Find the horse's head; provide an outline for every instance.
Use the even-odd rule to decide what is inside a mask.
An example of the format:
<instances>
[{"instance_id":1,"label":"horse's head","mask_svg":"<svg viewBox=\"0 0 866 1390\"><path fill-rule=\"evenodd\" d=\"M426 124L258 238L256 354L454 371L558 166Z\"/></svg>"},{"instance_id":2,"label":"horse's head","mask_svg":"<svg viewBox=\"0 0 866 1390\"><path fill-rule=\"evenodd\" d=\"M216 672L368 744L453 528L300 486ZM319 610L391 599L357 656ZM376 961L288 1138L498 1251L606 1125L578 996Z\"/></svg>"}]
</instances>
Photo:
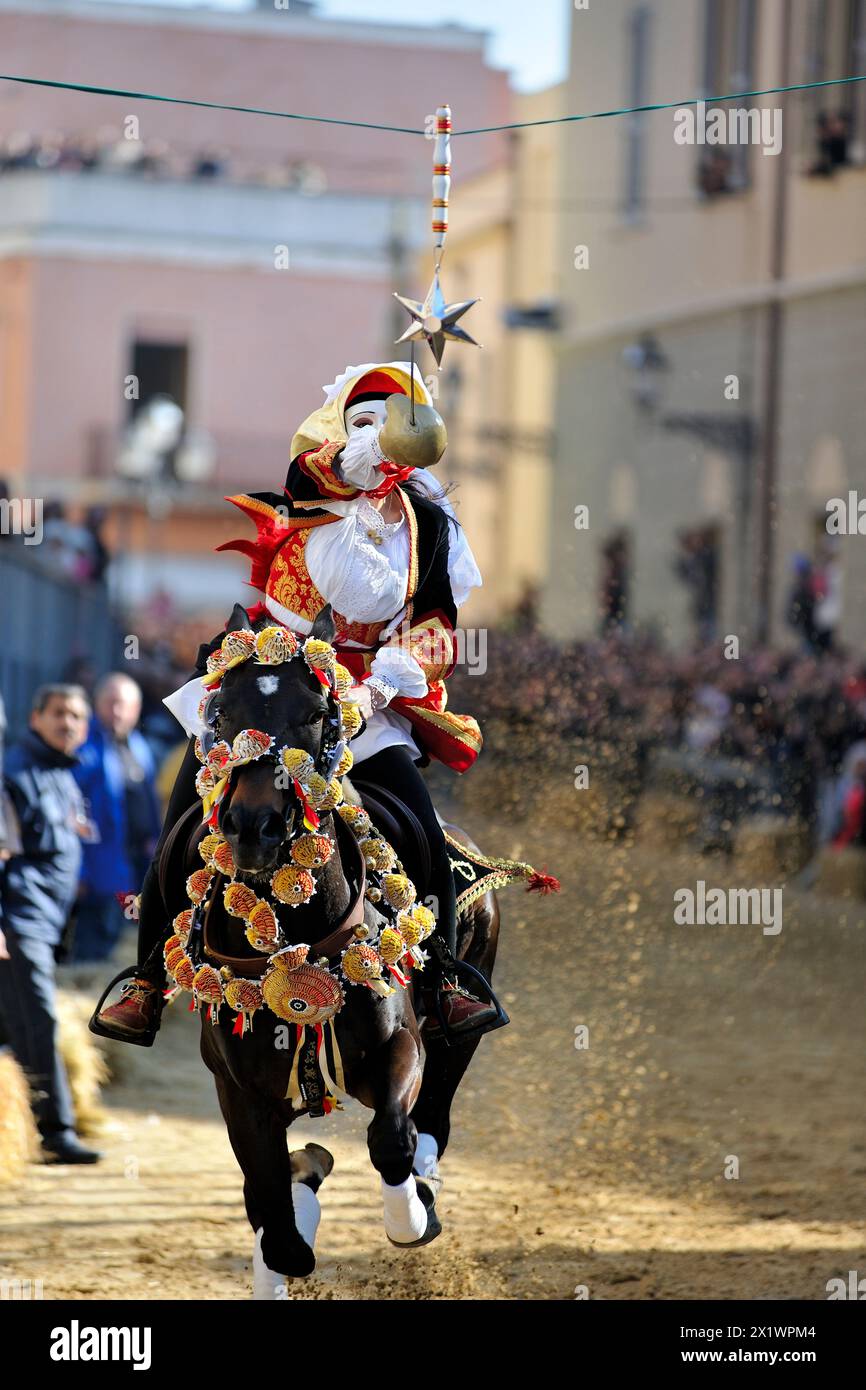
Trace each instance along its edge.
<instances>
[{"instance_id":1,"label":"horse's head","mask_svg":"<svg viewBox=\"0 0 866 1390\"><path fill-rule=\"evenodd\" d=\"M301 658L277 665L263 665L248 660L227 672L216 697L215 736L230 743L241 730L250 727L274 736L274 753L284 746L305 749L317 763L329 732L328 722L333 712L326 691ZM219 829L230 845L237 870L247 874L265 874L275 866L281 844L293 830L299 807L288 778L278 775L279 767L273 758L266 757L236 768L220 806ZM329 604L316 617L310 636L332 643L336 631ZM230 632L251 627L247 611L236 604L226 631Z\"/></svg>"}]
</instances>

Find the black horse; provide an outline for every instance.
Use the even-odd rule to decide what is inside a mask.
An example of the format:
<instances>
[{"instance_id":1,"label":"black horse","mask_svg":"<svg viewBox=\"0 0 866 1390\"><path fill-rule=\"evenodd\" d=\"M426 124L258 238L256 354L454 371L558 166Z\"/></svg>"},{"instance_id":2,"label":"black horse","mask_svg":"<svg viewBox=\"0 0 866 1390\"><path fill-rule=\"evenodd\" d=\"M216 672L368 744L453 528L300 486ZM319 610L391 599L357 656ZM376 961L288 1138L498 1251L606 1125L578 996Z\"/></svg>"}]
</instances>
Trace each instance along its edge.
<instances>
[{"instance_id":1,"label":"black horse","mask_svg":"<svg viewBox=\"0 0 866 1390\"><path fill-rule=\"evenodd\" d=\"M418 1130L434 1137L439 1157L448 1145L451 1102L480 1038L448 1044L440 1037L421 1048L424 1026L411 984L383 998L364 986L348 986L344 1005L333 1019L346 1092L374 1112L368 1131L369 1157L382 1179L386 1232L395 1244L423 1244L439 1233L434 1185L412 1180ZM289 1155L285 1132L299 1112L286 1097L292 1058L285 1045L286 1024L267 1008L256 1013L253 1029L243 1037L232 1030L230 1009L223 1007L215 1025L202 1008L201 1054L214 1079L232 1147L243 1173L246 1214L258 1237L257 1260L273 1278L308 1275L315 1266L308 1209L311 1197L331 1168L330 1154L315 1144ZM316 760L326 737L329 703L321 684L300 659L274 667L245 662L227 671L219 691L216 736L229 742L245 727L273 734L276 744L305 749ZM219 831L229 843L240 881L266 881L285 854L285 844L301 811L291 787L281 787L273 762L263 758L235 769L219 807ZM317 876L317 892L306 905L291 909L291 938L313 944L310 960L328 957L333 964L355 921L375 928L380 918L363 892L364 865L353 834L332 811L323 817L321 829L335 840L336 851ZM160 877L168 917L189 906L184 884L191 870L202 865L196 848L206 830L194 807L164 847ZM204 947L206 958L231 965L236 975L261 973L262 958L246 942L241 922L225 913L215 893L208 915ZM458 956L490 978L498 942L499 913L493 892L473 904L458 926ZM329 606L319 614L310 635L332 643L335 630ZM236 604L227 631L251 627L246 611ZM459 830L448 827L463 844L472 844Z\"/></svg>"}]
</instances>

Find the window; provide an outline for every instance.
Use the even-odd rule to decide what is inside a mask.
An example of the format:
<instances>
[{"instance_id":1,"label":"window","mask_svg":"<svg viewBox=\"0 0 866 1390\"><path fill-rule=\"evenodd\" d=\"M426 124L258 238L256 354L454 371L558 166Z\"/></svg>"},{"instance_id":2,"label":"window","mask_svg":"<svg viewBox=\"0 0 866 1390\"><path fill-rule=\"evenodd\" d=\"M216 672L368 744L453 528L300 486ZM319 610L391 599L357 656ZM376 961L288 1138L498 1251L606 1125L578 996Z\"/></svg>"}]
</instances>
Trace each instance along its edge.
<instances>
[{"instance_id":1,"label":"window","mask_svg":"<svg viewBox=\"0 0 866 1390\"><path fill-rule=\"evenodd\" d=\"M170 344L148 341L136 340L132 347L130 371L138 381L138 399L131 400L129 414L131 419L155 396L168 396L186 413L187 397L188 351L186 344Z\"/></svg>"},{"instance_id":2,"label":"window","mask_svg":"<svg viewBox=\"0 0 866 1390\"><path fill-rule=\"evenodd\" d=\"M630 531L626 528L618 528L609 534L602 543L600 553L599 588L599 634L605 636L616 632L624 627L628 621L629 595L632 573L632 541Z\"/></svg>"},{"instance_id":3,"label":"window","mask_svg":"<svg viewBox=\"0 0 866 1390\"><path fill-rule=\"evenodd\" d=\"M645 154L646 114L632 114L627 119L626 135L627 145L623 213L628 220L638 220L642 213L645 195ZM645 105L648 101L648 55L650 20L650 11L648 5L640 5L632 13L628 22L628 56L629 80L627 105L631 107Z\"/></svg>"},{"instance_id":4,"label":"window","mask_svg":"<svg viewBox=\"0 0 866 1390\"><path fill-rule=\"evenodd\" d=\"M866 162L866 95L860 83L809 92L805 113L805 157L807 172L814 176L830 177L841 167ZM804 81L820 82L863 73L866 67L866 0L811 0L805 39Z\"/></svg>"},{"instance_id":5,"label":"window","mask_svg":"<svg viewBox=\"0 0 866 1390\"><path fill-rule=\"evenodd\" d=\"M721 546L721 528L717 522L682 529L676 536L676 549L673 560L674 572L686 589L696 638L701 643L710 643L715 636L717 628L720 584Z\"/></svg>"},{"instance_id":6,"label":"window","mask_svg":"<svg viewBox=\"0 0 866 1390\"><path fill-rule=\"evenodd\" d=\"M749 90L753 87L756 0L704 0L704 43L702 93L704 97ZM747 142L729 145L713 145L702 151L697 172L698 189L707 197L741 191L750 185L750 147ZM715 103L712 109L737 108L737 102Z\"/></svg>"},{"instance_id":7,"label":"window","mask_svg":"<svg viewBox=\"0 0 866 1390\"><path fill-rule=\"evenodd\" d=\"M138 340L132 343L129 368L135 390L128 393L128 419L117 458L117 470L124 476L140 480L177 478L176 466L179 461L179 451L185 442L188 364L187 345Z\"/></svg>"}]
</instances>

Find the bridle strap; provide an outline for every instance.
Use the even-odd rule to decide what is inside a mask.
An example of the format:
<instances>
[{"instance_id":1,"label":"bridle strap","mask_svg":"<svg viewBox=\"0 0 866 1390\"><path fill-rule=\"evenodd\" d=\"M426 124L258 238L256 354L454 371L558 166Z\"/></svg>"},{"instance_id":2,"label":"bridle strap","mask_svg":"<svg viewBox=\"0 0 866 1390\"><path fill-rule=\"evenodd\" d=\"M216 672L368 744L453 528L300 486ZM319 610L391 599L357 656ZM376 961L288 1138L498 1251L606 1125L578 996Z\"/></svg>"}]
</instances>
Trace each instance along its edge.
<instances>
[{"instance_id":1,"label":"bridle strap","mask_svg":"<svg viewBox=\"0 0 866 1390\"><path fill-rule=\"evenodd\" d=\"M356 929L364 922L366 878L366 863L355 836L336 813L333 819L342 868L350 888L350 900L348 906L328 935L310 946L310 959L335 957L351 942ZM208 942L208 929L217 892L213 891L202 924L202 946L205 956L221 965L229 967L235 975L250 978L261 977L269 967L269 957L233 957L217 950ZM340 739L339 702L332 687L328 688L329 713L317 756L314 761L315 770L321 774L332 758ZM297 795L291 794L287 801L285 820L287 827L298 806ZM229 795L222 798L218 818L218 825L231 799ZM167 857L164 853L161 859L161 887ZM278 753L271 752L262 756L278 763ZM167 850L179 830L176 825L166 845ZM237 769L232 769L229 779L229 791L232 777ZM183 819L184 823L194 808ZM217 879L226 877L218 873Z\"/></svg>"},{"instance_id":2,"label":"bridle strap","mask_svg":"<svg viewBox=\"0 0 866 1390\"><path fill-rule=\"evenodd\" d=\"M314 760L314 770L322 776L340 740L339 703L333 691L329 687L328 694L329 713L318 751ZM227 791L220 799L217 823L219 829L224 812L230 804L232 779L240 767L236 766L229 771ZM298 806L298 799L294 793L290 793L286 805L284 820L287 828L291 818ZM272 761L276 769L280 764L279 753L274 745L270 751L251 761Z\"/></svg>"},{"instance_id":3,"label":"bridle strap","mask_svg":"<svg viewBox=\"0 0 866 1390\"><path fill-rule=\"evenodd\" d=\"M335 956L348 945L357 927L361 926L364 920L366 877L366 862L354 834L339 815L335 813L334 822L342 867L350 887L350 903L330 934L311 946L310 956ZM356 885L352 889L352 880Z\"/></svg>"}]
</instances>

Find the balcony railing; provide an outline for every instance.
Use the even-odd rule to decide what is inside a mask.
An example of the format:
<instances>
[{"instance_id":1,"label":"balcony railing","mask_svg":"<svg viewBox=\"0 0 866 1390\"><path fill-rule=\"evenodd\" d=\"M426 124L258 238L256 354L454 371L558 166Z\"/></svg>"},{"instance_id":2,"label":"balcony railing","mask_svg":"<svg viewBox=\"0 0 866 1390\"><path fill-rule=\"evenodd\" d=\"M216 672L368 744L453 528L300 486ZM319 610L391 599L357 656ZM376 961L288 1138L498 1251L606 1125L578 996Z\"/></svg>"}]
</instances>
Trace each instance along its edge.
<instances>
[{"instance_id":1,"label":"balcony railing","mask_svg":"<svg viewBox=\"0 0 866 1390\"><path fill-rule=\"evenodd\" d=\"M98 675L122 662L122 638L109 609L107 591L103 584L87 583L74 584L51 573L37 547L28 547L23 542L6 540L0 547L0 591L3 595L3 641L0 645L0 680L11 736L16 736L25 729L32 696L38 685L67 678L73 659L86 659Z\"/></svg>"},{"instance_id":2,"label":"balcony railing","mask_svg":"<svg viewBox=\"0 0 866 1390\"><path fill-rule=\"evenodd\" d=\"M180 495L183 491L192 499L212 492L218 500L227 491L282 489L288 469L291 433L282 436L228 432L205 432L212 458L212 473L192 483L185 483L177 479L169 463L161 476L161 481ZM123 487L125 481L118 470L117 464L122 438L113 430L96 427L90 431L87 450L87 478Z\"/></svg>"},{"instance_id":3,"label":"balcony railing","mask_svg":"<svg viewBox=\"0 0 866 1390\"><path fill-rule=\"evenodd\" d=\"M166 179L135 179L109 174L18 170L0 175L0 255L19 255L48 250L194 261L198 265L213 263L274 265L275 247L288 247L290 268L350 267L356 274L388 274L397 202L400 208L400 236L409 252L427 245L429 209L423 198L396 200L388 196L328 192L314 198L296 190L204 181L189 183Z\"/></svg>"}]
</instances>

